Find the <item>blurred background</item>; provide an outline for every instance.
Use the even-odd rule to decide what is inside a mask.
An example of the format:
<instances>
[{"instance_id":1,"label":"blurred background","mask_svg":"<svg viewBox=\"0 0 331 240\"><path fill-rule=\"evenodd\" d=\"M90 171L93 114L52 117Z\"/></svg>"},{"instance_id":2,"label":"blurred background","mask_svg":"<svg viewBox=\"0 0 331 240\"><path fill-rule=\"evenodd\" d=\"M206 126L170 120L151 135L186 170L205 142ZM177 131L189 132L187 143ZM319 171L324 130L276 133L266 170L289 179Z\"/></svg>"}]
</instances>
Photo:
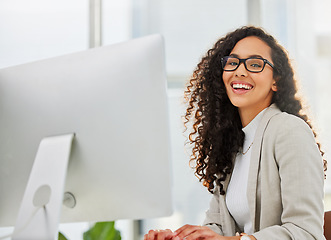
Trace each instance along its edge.
<instances>
[{"instance_id":1,"label":"blurred background","mask_svg":"<svg viewBox=\"0 0 331 240\"><path fill-rule=\"evenodd\" d=\"M300 81L300 86L307 102L326 157L330 163L331 137L331 96L327 86L331 81L331 0L238 0L234 1L218 0L0 0L0 68L16 65L84 50L91 48L112 44L155 33L161 33L165 37L168 87L173 176L173 190L174 214L168 217L135 221L129 220L120 220L115 223L125 240L139 239L150 229L170 228L174 230L185 224L201 224L209 204L211 196L194 175L188 164L189 156L184 147L183 125L181 118L185 110L183 103L183 92L186 82L204 53L210 48L216 40L228 32L245 25L260 26L276 37L287 50L295 68L297 77ZM82 239L82 233L88 229L91 223L61 224L60 229L70 240ZM331 210L331 177L328 176L325 183L325 210ZM0 233L9 232L11 228L0 228Z\"/></svg>"}]
</instances>

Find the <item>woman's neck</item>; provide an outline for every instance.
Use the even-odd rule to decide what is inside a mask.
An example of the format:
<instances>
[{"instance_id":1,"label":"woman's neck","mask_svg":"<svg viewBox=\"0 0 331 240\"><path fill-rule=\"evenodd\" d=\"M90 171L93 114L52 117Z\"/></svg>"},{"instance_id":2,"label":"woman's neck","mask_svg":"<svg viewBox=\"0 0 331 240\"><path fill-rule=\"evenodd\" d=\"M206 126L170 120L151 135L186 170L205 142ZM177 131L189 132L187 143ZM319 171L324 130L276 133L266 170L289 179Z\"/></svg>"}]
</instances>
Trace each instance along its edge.
<instances>
[{"instance_id":1,"label":"woman's neck","mask_svg":"<svg viewBox=\"0 0 331 240\"><path fill-rule=\"evenodd\" d=\"M239 113L242 124L242 127L246 127L261 111L268 107L269 106L263 106L252 109L242 108L238 108Z\"/></svg>"}]
</instances>

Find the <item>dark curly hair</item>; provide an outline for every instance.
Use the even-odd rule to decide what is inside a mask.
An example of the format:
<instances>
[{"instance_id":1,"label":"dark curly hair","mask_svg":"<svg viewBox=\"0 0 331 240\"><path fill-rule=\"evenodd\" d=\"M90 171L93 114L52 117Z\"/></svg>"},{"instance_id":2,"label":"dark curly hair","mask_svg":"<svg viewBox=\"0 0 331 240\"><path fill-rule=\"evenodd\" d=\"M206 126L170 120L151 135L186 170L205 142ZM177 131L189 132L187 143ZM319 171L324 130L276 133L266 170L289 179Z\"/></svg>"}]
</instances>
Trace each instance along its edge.
<instances>
[{"instance_id":1,"label":"dark curly hair","mask_svg":"<svg viewBox=\"0 0 331 240\"><path fill-rule=\"evenodd\" d=\"M188 83L185 93L185 99L188 104L184 118L185 128L193 117L192 130L188 137L189 142L193 145L192 153L190 161L195 163L195 173L206 188L212 193L216 184L220 186L220 193L225 194L222 183L231 172L233 167L232 161L238 152L242 150L245 135L242 129L242 125L237 108L229 100L222 78L223 71L221 64L221 58L230 54L237 42L246 37L251 36L256 36L267 44L271 49L271 55L274 65L273 76L276 81L277 91L273 93L272 103L275 103L281 111L297 116L305 121L312 130L316 139L316 134L312 127L307 115L303 113L303 107L300 99L296 97L297 89L292 68L287 53L277 42L272 36L266 33L263 29L251 26L245 26L234 31L219 39L201 60ZM324 152L321 150L319 142L317 144L323 157ZM326 162L324 159L324 170L326 170Z\"/></svg>"}]
</instances>

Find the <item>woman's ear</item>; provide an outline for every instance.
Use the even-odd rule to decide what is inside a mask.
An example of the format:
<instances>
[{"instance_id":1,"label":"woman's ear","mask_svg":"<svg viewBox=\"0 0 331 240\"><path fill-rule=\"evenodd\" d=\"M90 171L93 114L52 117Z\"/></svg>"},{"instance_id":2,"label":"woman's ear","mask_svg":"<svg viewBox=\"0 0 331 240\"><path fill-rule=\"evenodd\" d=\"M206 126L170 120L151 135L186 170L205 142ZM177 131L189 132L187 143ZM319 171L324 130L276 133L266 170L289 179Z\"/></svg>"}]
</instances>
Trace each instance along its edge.
<instances>
[{"instance_id":1,"label":"woman's ear","mask_svg":"<svg viewBox=\"0 0 331 240\"><path fill-rule=\"evenodd\" d=\"M277 90L277 85L275 79L274 81L271 88L272 90L272 91L276 92Z\"/></svg>"}]
</instances>

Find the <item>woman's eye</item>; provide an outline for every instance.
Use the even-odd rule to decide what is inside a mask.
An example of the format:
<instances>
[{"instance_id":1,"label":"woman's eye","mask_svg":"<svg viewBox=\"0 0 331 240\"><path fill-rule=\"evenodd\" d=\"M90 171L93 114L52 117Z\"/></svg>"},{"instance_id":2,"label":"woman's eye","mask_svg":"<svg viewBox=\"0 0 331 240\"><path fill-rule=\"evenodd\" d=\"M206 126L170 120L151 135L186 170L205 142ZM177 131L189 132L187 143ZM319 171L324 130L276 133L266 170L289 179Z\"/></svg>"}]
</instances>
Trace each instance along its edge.
<instances>
[{"instance_id":1,"label":"woman's eye","mask_svg":"<svg viewBox=\"0 0 331 240\"><path fill-rule=\"evenodd\" d=\"M235 66L239 64L236 62L229 62L228 65Z\"/></svg>"},{"instance_id":2,"label":"woman's eye","mask_svg":"<svg viewBox=\"0 0 331 240\"><path fill-rule=\"evenodd\" d=\"M257 63L253 63L255 64L251 64L250 66L256 68L261 68L261 65Z\"/></svg>"},{"instance_id":3,"label":"woman's eye","mask_svg":"<svg viewBox=\"0 0 331 240\"><path fill-rule=\"evenodd\" d=\"M262 68L263 64L263 61L259 59L248 59L247 64L249 67L254 68Z\"/></svg>"}]
</instances>

